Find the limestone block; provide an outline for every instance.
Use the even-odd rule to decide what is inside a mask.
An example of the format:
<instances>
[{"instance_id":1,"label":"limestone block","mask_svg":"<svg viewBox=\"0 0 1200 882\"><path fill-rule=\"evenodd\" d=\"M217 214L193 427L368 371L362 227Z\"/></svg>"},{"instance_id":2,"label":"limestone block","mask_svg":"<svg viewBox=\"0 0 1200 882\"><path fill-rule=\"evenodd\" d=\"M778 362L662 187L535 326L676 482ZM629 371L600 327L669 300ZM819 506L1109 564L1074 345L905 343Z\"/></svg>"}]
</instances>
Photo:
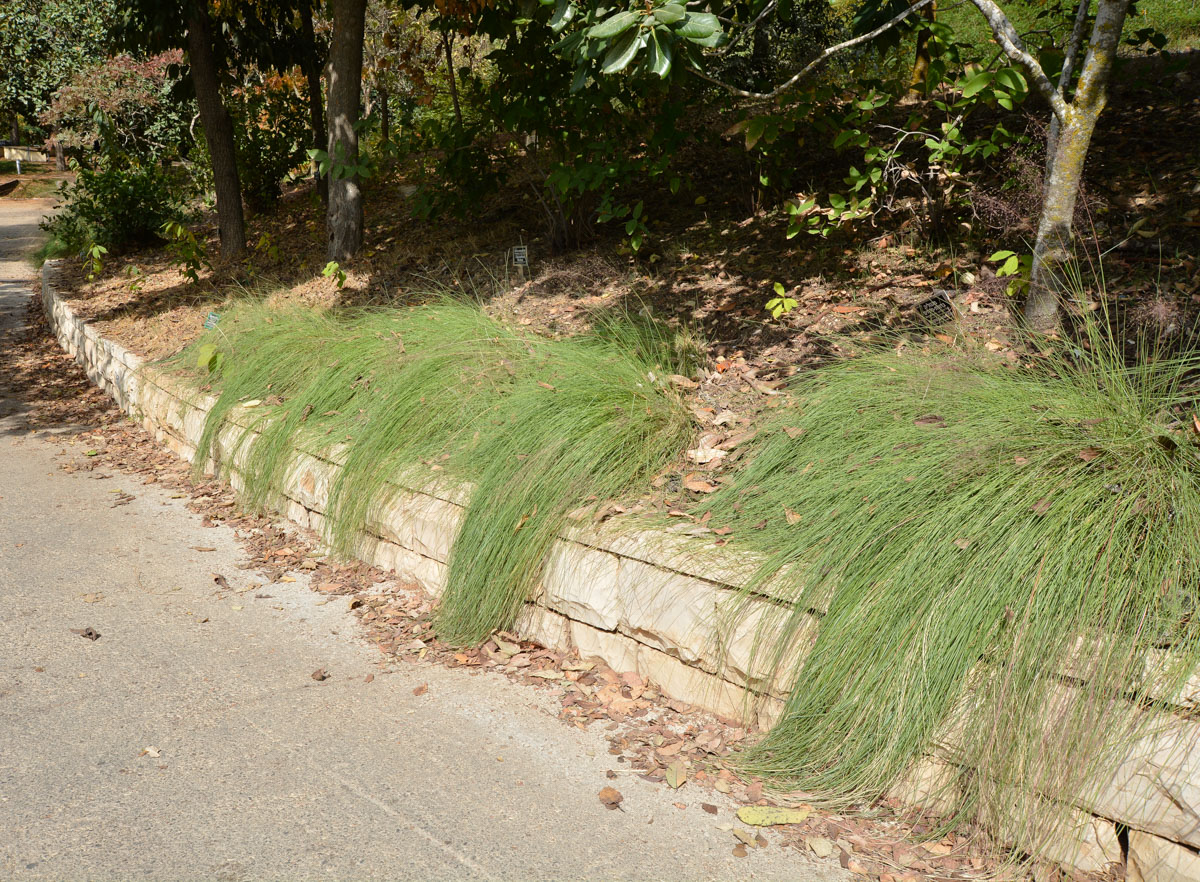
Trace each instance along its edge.
<instances>
[{"instance_id":1,"label":"limestone block","mask_svg":"<svg viewBox=\"0 0 1200 882\"><path fill-rule=\"evenodd\" d=\"M637 671L659 687L662 692L677 699L705 708L719 715L753 725L756 715L755 696L721 678L685 664L673 657L653 649L644 647L639 653Z\"/></svg>"},{"instance_id":2,"label":"limestone block","mask_svg":"<svg viewBox=\"0 0 1200 882\"><path fill-rule=\"evenodd\" d=\"M939 817L949 816L954 810L960 795L957 782L958 770L954 765L934 757L924 757L917 761L888 791L888 796L905 804L924 809Z\"/></svg>"},{"instance_id":3,"label":"limestone block","mask_svg":"<svg viewBox=\"0 0 1200 882\"><path fill-rule=\"evenodd\" d=\"M1200 723L1164 717L1157 730L1141 738L1127 753L1125 759L1092 805L1088 806L1094 813L1126 824L1131 827L1200 849Z\"/></svg>"},{"instance_id":4,"label":"limestone block","mask_svg":"<svg viewBox=\"0 0 1200 882\"><path fill-rule=\"evenodd\" d=\"M382 569L394 571L399 579L417 583L429 593L438 597L445 588L447 568L444 563L421 555L411 550L374 536L362 535L356 545L355 555Z\"/></svg>"},{"instance_id":5,"label":"limestone block","mask_svg":"<svg viewBox=\"0 0 1200 882\"><path fill-rule=\"evenodd\" d=\"M710 661L713 653L714 628L728 594L709 584L699 582L692 577L661 569L653 565L627 558L620 561L616 585L616 594L623 607L619 624L622 630L639 641L690 664L697 664L702 658Z\"/></svg>"},{"instance_id":6,"label":"limestone block","mask_svg":"<svg viewBox=\"0 0 1200 882\"><path fill-rule=\"evenodd\" d=\"M458 532L464 513L463 509L441 499L421 493L397 491L368 514L367 528L382 537L426 557L445 562Z\"/></svg>"},{"instance_id":7,"label":"limestone block","mask_svg":"<svg viewBox=\"0 0 1200 882\"><path fill-rule=\"evenodd\" d=\"M178 428L193 446L198 444L205 428L207 416L205 412L189 406L184 402L180 402L174 410L177 415Z\"/></svg>"},{"instance_id":8,"label":"limestone block","mask_svg":"<svg viewBox=\"0 0 1200 882\"><path fill-rule=\"evenodd\" d=\"M600 630L579 622L572 621L570 625L570 639L582 659L597 659L608 665L617 671L636 671L640 673L638 662L640 644L628 637L611 632Z\"/></svg>"},{"instance_id":9,"label":"limestone block","mask_svg":"<svg viewBox=\"0 0 1200 882\"><path fill-rule=\"evenodd\" d=\"M289 465L284 483L285 492L291 497L303 503L306 508L324 513L327 509L331 486L336 476L336 469L331 464L305 453L297 453Z\"/></svg>"},{"instance_id":10,"label":"limestone block","mask_svg":"<svg viewBox=\"0 0 1200 882\"><path fill-rule=\"evenodd\" d=\"M603 630L616 631L622 619L624 606L620 593L618 579L619 560L615 555L573 542L560 540L553 545L544 568L542 581L543 601L548 607L570 618Z\"/></svg>"},{"instance_id":11,"label":"limestone block","mask_svg":"<svg viewBox=\"0 0 1200 882\"><path fill-rule=\"evenodd\" d=\"M817 622L812 616L804 615L788 649L780 653L777 660L765 647L777 647L782 639L779 628L790 619L790 610L761 598L739 598L734 592L700 579L662 569L640 561L625 558L620 561L616 594L623 606L619 622L619 630L667 654L738 684L785 697L800 655L807 652L816 634Z\"/></svg>"},{"instance_id":12,"label":"limestone block","mask_svg":"<svg viewBox=\"0 0 1200 882\"><path fill-rule=\"evenodd\" d=\"M1047 859L1072 868L1080 873L1103 874L1114 864L1119 864L1123 861L1122 850L1115 826L1111 821L1077 812L1072 830L1065 835L1044 843L1040 852Z\"/></svg>"},{"instance_id":13,"label":"limestone block","mask_svg":"<svg viewBox=\"0 0 1200 882\"><path fill-rule=\"evenodd\" d=\"M513 628L515 633L525 639L531 640L551 649L564 652L573 649L571 638L571 620L538 604L526 603Z\"/></svg>"},{"instance_id":14,"label":"limestone block","mask_svg":"<svg viewBox=\"0 0 1200 882\"><path fill-rule=\"evenodd\" d=\"M306 528L310 527L308 511L303 504L292 499L287 499L284 513L288 519L302 527Z\"/></svg>"},{"instance_id":15,"label":"limestone block","mask_svg":"<svg viewBox=\"0 0 1200 882\"><path fill-rule=\"evenodd\" d=\"M1138 830L1130 830L1128 860L1126 876L1127 882L1195 882L1200 879L1200 854L1190 848Z\"/></svg>"}]
</instances>

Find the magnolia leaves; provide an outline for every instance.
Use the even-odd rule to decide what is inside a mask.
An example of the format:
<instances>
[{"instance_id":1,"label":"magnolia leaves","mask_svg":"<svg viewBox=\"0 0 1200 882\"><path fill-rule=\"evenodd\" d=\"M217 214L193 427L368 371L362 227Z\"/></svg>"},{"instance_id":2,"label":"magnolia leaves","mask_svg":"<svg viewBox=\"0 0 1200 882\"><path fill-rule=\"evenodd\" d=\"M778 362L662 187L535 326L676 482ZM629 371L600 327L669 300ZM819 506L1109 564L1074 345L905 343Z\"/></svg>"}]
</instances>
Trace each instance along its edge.
<instances>
[{"instance_id":1,"label":"magnolia leaves","mask_svg":"<svg viewBox=\"0 0 1200 882\"><path fill-rule=\"evenodd\" d=\"M586 82L592 62L600 60L600 73L608 75L630 70L636 61L636 70L664 79L670 74L677 52L690 46L709 48L719 45L724 36L720 22L713 13L691 11L675 0L649 4L633 9L613 9L602 7L583 8L574 0L540 0L545 5L554 5L554 10L547 22L553 32L561 32L578 19L582 19L581 29L563 39L556 48L563 56L573 59L579 68L571 91L578 91Z\"/></svg>"}]
</instances>

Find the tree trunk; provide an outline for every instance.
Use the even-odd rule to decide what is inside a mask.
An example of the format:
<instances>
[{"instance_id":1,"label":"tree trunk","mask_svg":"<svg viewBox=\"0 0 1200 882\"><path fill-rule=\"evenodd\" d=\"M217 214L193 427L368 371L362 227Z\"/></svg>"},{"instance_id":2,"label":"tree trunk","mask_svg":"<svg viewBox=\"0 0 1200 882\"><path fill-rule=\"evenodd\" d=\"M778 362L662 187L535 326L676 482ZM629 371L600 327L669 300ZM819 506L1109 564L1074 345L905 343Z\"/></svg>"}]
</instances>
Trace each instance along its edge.
<instances>
[{"instance_id":1,"label":"tree trunk","mask_svg":"<svg viewBox=\"0 0 1200 882\"><path fill-rule=\"evenodd\" d=\"M1053 154L1047 158L1049 172L1034 250L1030 289L1024 312L1026 323L1034 332L1049 333L1058 329L1060 301L1073 289L1070 267L1072 256L1073 217L1086 157L1094 129L1107 100L1107 86L1130 0L1099 0L1087 54L1074 98L1057 126Z\"/></svg>"},{"instance_id":2,"label":"tree trunk","mask_svg":"<svg viewBox=\"0 0 1200 882\"><path fill-rule=\"evenodd\" d=\"M387 89L380 87L379 92L380 122L381 126L380 132L382 144L386 145L390 143L390 119L389 94Z\"/></svg>"},{"instance_id":3,"label":"tree trunk","mask_svg":"<svg viewBox=\"0 0 1200 882\"><path fill-rule=\"evenodd\" d=\"M21 136L19 117L14 111L11 124L11 141L14 146L20 145L20 134Z\"/></svg>"},{"instance_id":4,"label":"tree trunk","mask_svg":"<svg viewBox=\"0 0 1200 882\"><path fill-rule=\"evenodd\" d=\"M300 9L302 36L304 43L301 66L307 82L307 88L313 149L321 151L328 150L328 141L325 123L325 112L322 94L320 67L313 27L311 5L302 2ZM317 161L313 160L311 169L315 186L323 205L328 206L328 179L319 173Z\"/></svg>"},{"instance_id":5,"label":"tree trunk","mask_svg":"<svg viewBox=\"0 0 1200 882\"><path fill-rule=\"evenodd\" d=\"M464 127L462 112L460 105L456 81L456 74L454 69L451 38L448 31L442 31L442 37L453 107L458 127L461 133Z\"/></svg>"},{"instance_id":6,"label":"tree trunk","mask_svg":"<svg viewBox=\"0 0 1200 882\"><path fill-rule=\"evenodd\" d=\"M366 0L332 0L333 32L328 69L328 149L331 165L327 222L327 254L329 260L343 263L351 260L363 243L363 207L358 175L333 174L337 165L358 165L358 135L354 128L360 116Z\"/></svg>"},{"instance_id":7,"label":"tree trunk","mask_svg":"<svg viewBox=\"0 0 1200 882\"><path fill-rule=\"evenodd\" d=\"M922 27L917 37L913 69L910 77L909 92L922 92L926 90L931 60L931 56L928 43L932 31L927 27ZM921 17L926 21L932 23L936 21L936 2L932 2L921 11Z\"/></svg>"},{"instance_id":8,"label":"tree trunk","mask_svg":"<svg viewBox=\"0 0 1200 882\"><path fill-rule=\"evenodd\" d=\"M211 43L210 24L206 3L192 5L187 19L189 62L198 107L213 168L221 256L226 259L239 257L247 250L242 202L231 118L221 98L215 57Z\"/></svg>"},{"instance_id":9,"label":"tree trunk","mask_svg":"<svg viewBox=\"0 0 1200 882\"><path fill-rule=\"evenodd\" d=\"M53 148L55 159L55 165L56 171L62 172L67 171L67 165L65 155L65 151L62 142L58 137L54 137L53 142Z\"/></svg>"}]
</instances>

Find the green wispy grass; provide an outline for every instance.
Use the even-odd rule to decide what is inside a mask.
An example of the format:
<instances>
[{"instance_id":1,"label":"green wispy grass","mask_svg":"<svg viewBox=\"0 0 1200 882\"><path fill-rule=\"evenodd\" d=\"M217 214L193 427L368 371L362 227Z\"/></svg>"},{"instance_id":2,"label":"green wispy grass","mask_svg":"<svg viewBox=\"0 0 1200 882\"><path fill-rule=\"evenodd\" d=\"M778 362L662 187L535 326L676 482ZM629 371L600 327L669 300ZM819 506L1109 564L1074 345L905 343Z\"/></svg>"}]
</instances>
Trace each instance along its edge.
<instances>
[{"instance_id":1,"label":"green wispy grass","mask_svg":"<svg viewBox=\"0 0 1200 882\"><path fill-rule=\"evenodd\" d=\"M437 632L453 644L481 642L495 628L509 626L538 583L546 554L569 512L639 489L684 447L690 430L688 413L665 379L673 372L689 372L699 352L694 343L653 323L629 317L598 319L592 333L556 342L504 327L470 304L446 300L413 309L333 313L301 309L278 311L248 304L238 307L178 362L186 365L204 345L220 353L212 379L220 393L199 444L202 463L227 417L240 400L259 399L266 403L250 411L261 434L250 449L244 474L248 502L265 507L277 501L296 445L321 448L344 446L345 465L332 488L328 515L333 540L340 551L352 554L358 534L391 499L389 482L419 489L441 479L470 485L470 503L450 556L447 588L438 608Z\"/></svg>"},{"instance_id":2,"label":"green wispy grass","mask_svg":"<svg viewBox=\"0 0 1200 882\"><path fill-rule=\"evenodd\" d=\"M1085 804L1092 790L1110 778L1117 759L1158 715L1144 708L1170 701L1200 661L1200 637L1193 617L1198 587L1200 441L1188 385L1199 359L1152 362L1131 369L1094 333L1091 347L1044 359L1040 367L1015 369L893 353L869 355L808 376L794 388L795 406L781 409L748 465L709 504L744 547L756 549L766 560L742 600L767 591L783 603L761 628L756 645L761 664L790 666L797 679L780 722L743 757L746 770L840 803L878 799L931 753L952 761L944 796L957 801L957 819L985 821L1032 852L1063 834L1072 805ZM813 647L799 665L787 652L813 614L821 619Z\"/></svg>"}]
</instances>

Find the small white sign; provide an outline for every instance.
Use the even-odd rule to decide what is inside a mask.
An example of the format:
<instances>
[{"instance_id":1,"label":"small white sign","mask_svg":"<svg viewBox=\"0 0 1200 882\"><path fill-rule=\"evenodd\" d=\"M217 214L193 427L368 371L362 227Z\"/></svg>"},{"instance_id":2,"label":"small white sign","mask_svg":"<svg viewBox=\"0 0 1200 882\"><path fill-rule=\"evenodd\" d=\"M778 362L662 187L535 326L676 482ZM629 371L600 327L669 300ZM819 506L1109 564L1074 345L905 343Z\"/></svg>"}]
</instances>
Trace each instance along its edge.
<instances>
[{"instance_id":1,"label":"small white sign","mask_svg":"<svg viewBox=\"0 0 1200 882\"><path fill-rule=\"evenodd\" d=\"M528 254L528 247L524 245L513 246L512 252L514 265L521 267L528 267L529 263Z\"/></svg>"}]
</instances>

